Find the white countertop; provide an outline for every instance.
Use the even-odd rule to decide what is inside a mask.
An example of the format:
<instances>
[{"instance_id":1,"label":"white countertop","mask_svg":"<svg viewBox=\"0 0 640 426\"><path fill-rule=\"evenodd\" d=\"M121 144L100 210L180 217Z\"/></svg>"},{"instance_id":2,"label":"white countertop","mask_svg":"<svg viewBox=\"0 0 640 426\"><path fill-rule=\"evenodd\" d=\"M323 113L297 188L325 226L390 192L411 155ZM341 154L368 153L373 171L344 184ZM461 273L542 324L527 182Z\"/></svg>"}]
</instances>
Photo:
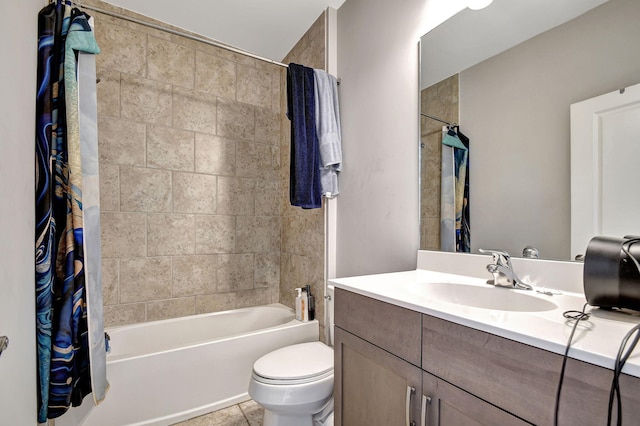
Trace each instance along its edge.
<instances>
[{"instance_id":1,"label":"white countertop","mask_svg":"<svg viewBox=\"0 0 640 426\"><path fill-rule=\"evenodd\" d=\"M564 318L562 313L568 310L580 311L586 302L583 294L563 291L560 295L546 295L533 291L496 288L487 284L485 279L419 269L410 271L333 279L329 281L336 287L486 332L563 355L574 323ZM579 324L574 336L569 353L569 357L612 369L621 341L627 332L640 321L640 315L608 311L588 306L586 311L591 313L590 319ZM491 291L523 292L530 296L550 301L558 307L549 310L533 312L495 310L445 302L437 298L429 288L431 283L434 290L438 283L453 283L489 287ZM623 372L640 378L640 348L629 357Z\"/></svg>"}]
</instances>

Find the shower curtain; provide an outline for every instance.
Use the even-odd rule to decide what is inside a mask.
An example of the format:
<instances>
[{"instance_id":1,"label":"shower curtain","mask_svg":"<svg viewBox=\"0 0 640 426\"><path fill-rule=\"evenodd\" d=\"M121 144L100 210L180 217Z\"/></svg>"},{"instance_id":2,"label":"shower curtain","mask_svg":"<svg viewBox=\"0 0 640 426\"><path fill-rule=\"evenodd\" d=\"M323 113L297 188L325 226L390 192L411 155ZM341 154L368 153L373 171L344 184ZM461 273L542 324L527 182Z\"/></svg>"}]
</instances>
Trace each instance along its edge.
<instances>
[{"instance_id":1,"label":"shower curtain","mask_svg":"<svg viewBox=\"0 0 640 426\"><path fill-rule=\"evenodd\" d=\"M38 421L59 417L72 405L80 405L84 397L93 392L95 404L104 398L108 385L106 378L106 361L101 301L99 222L95 217L99 211L98 194L95 76L94 54L100 53L90 23L90 16L59 1L43 8L38 15L38 59L36 117L36 235L35 245L36 291L36 321L38 380Z\"/></svg>"}]
</instances>

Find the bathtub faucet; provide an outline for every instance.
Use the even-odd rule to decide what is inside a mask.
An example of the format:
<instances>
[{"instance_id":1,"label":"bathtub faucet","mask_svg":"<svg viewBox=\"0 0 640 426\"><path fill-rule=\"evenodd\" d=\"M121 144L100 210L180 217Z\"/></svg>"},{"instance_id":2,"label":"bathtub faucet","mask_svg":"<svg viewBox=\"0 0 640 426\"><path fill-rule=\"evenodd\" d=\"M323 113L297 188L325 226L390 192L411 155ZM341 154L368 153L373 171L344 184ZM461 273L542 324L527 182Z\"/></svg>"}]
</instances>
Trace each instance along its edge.
<instances>
[{"instance_id":1,"label":"bathtub faucet","mask_svg":"<svg viewBox=\"0 0 640 426\"><path fill-rule=\"evenodd\" d=\"M488 283L496 286L520 289L531 290L532 286L523 282L516 276L511 263L509 254L503 251L479 249L480 253L492 255L493 263L488 264L486 267L489 272L494 276L493 280L487 280Z\"/></svg>"}]
</instances>

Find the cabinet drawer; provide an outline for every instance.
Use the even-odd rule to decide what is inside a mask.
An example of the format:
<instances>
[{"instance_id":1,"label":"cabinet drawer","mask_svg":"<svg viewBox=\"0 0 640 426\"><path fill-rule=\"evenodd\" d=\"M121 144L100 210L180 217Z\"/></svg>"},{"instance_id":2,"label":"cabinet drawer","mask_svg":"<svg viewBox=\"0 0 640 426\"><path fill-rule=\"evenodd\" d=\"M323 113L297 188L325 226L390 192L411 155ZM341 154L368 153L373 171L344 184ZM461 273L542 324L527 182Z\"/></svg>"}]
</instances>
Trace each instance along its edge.
<instances>
[{"instance_id":1,"label":"cabinet drawer","mask_svg":"<svg viewBox=\"0 0 640 426\"><path fill-rule=\"evenodd\" d=\"M372 343L417 366L421 364L421 314L416 312L344 290L336 288L334 304L335 312L335 325Z\"/></svg>"},{"instance_id":2,"label":"cabinet drawer","mask_svg":"<svg viewBox=\"0 0 640 426\"><path fill-rule=\"evenodd\" d=\"M430 316L423 315L423 359L422 369L451 383L491 403L532 423L542 425L553 424L556 391L562 363L562 356L554 353ZM609 392L613 371L573 359L568 359L559 413L559 424L566 425L606 424ZM640 379L623 374L621 381L623 418L640 419Z\"/></svg>"}]
</instances>

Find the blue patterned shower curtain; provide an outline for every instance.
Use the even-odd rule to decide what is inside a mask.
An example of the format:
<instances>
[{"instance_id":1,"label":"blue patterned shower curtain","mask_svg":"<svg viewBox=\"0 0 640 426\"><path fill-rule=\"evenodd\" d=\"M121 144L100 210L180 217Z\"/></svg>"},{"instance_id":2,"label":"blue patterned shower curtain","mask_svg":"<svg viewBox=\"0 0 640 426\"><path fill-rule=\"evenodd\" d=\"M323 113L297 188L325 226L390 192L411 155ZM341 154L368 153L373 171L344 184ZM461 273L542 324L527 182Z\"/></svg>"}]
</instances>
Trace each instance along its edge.
<instances>
[{"instance_id":1,"label":"blue patterned shower curtain","mask_svg":"<svg viewBox=\"0 0 640 426\"><path fill-rule=\"evenodd\" d=\"M99 243L96 250L96 227L86 234L84 227L83 182L88 181L86 198L93 200L97 198L97 149L97 138L95 133L84 131L87 119L80 110L88 102L85 94L81 103L78 88L78 58L86 54L96 55L99 51L87 14L58 1L43 8L38 15L38 66L36 112L36 244L35 258L36 278L36 326L39 393L38 398L38 421L59 417L71 406L80 405L84 397L93 392L95 404L101 401L108 386L106 382L100 277L99 272L100 258ZM92 310L98 313L97 321L86 316ZM99 309L88 305L88 300L100 304ZM95 93L95 67L92 86ZM87 240L93 241L91 246L87 246ZM105 377L94 377L97 369L98 374ZM82 164L86 157L89 165Z\"/></svg>"}]
</instances>

